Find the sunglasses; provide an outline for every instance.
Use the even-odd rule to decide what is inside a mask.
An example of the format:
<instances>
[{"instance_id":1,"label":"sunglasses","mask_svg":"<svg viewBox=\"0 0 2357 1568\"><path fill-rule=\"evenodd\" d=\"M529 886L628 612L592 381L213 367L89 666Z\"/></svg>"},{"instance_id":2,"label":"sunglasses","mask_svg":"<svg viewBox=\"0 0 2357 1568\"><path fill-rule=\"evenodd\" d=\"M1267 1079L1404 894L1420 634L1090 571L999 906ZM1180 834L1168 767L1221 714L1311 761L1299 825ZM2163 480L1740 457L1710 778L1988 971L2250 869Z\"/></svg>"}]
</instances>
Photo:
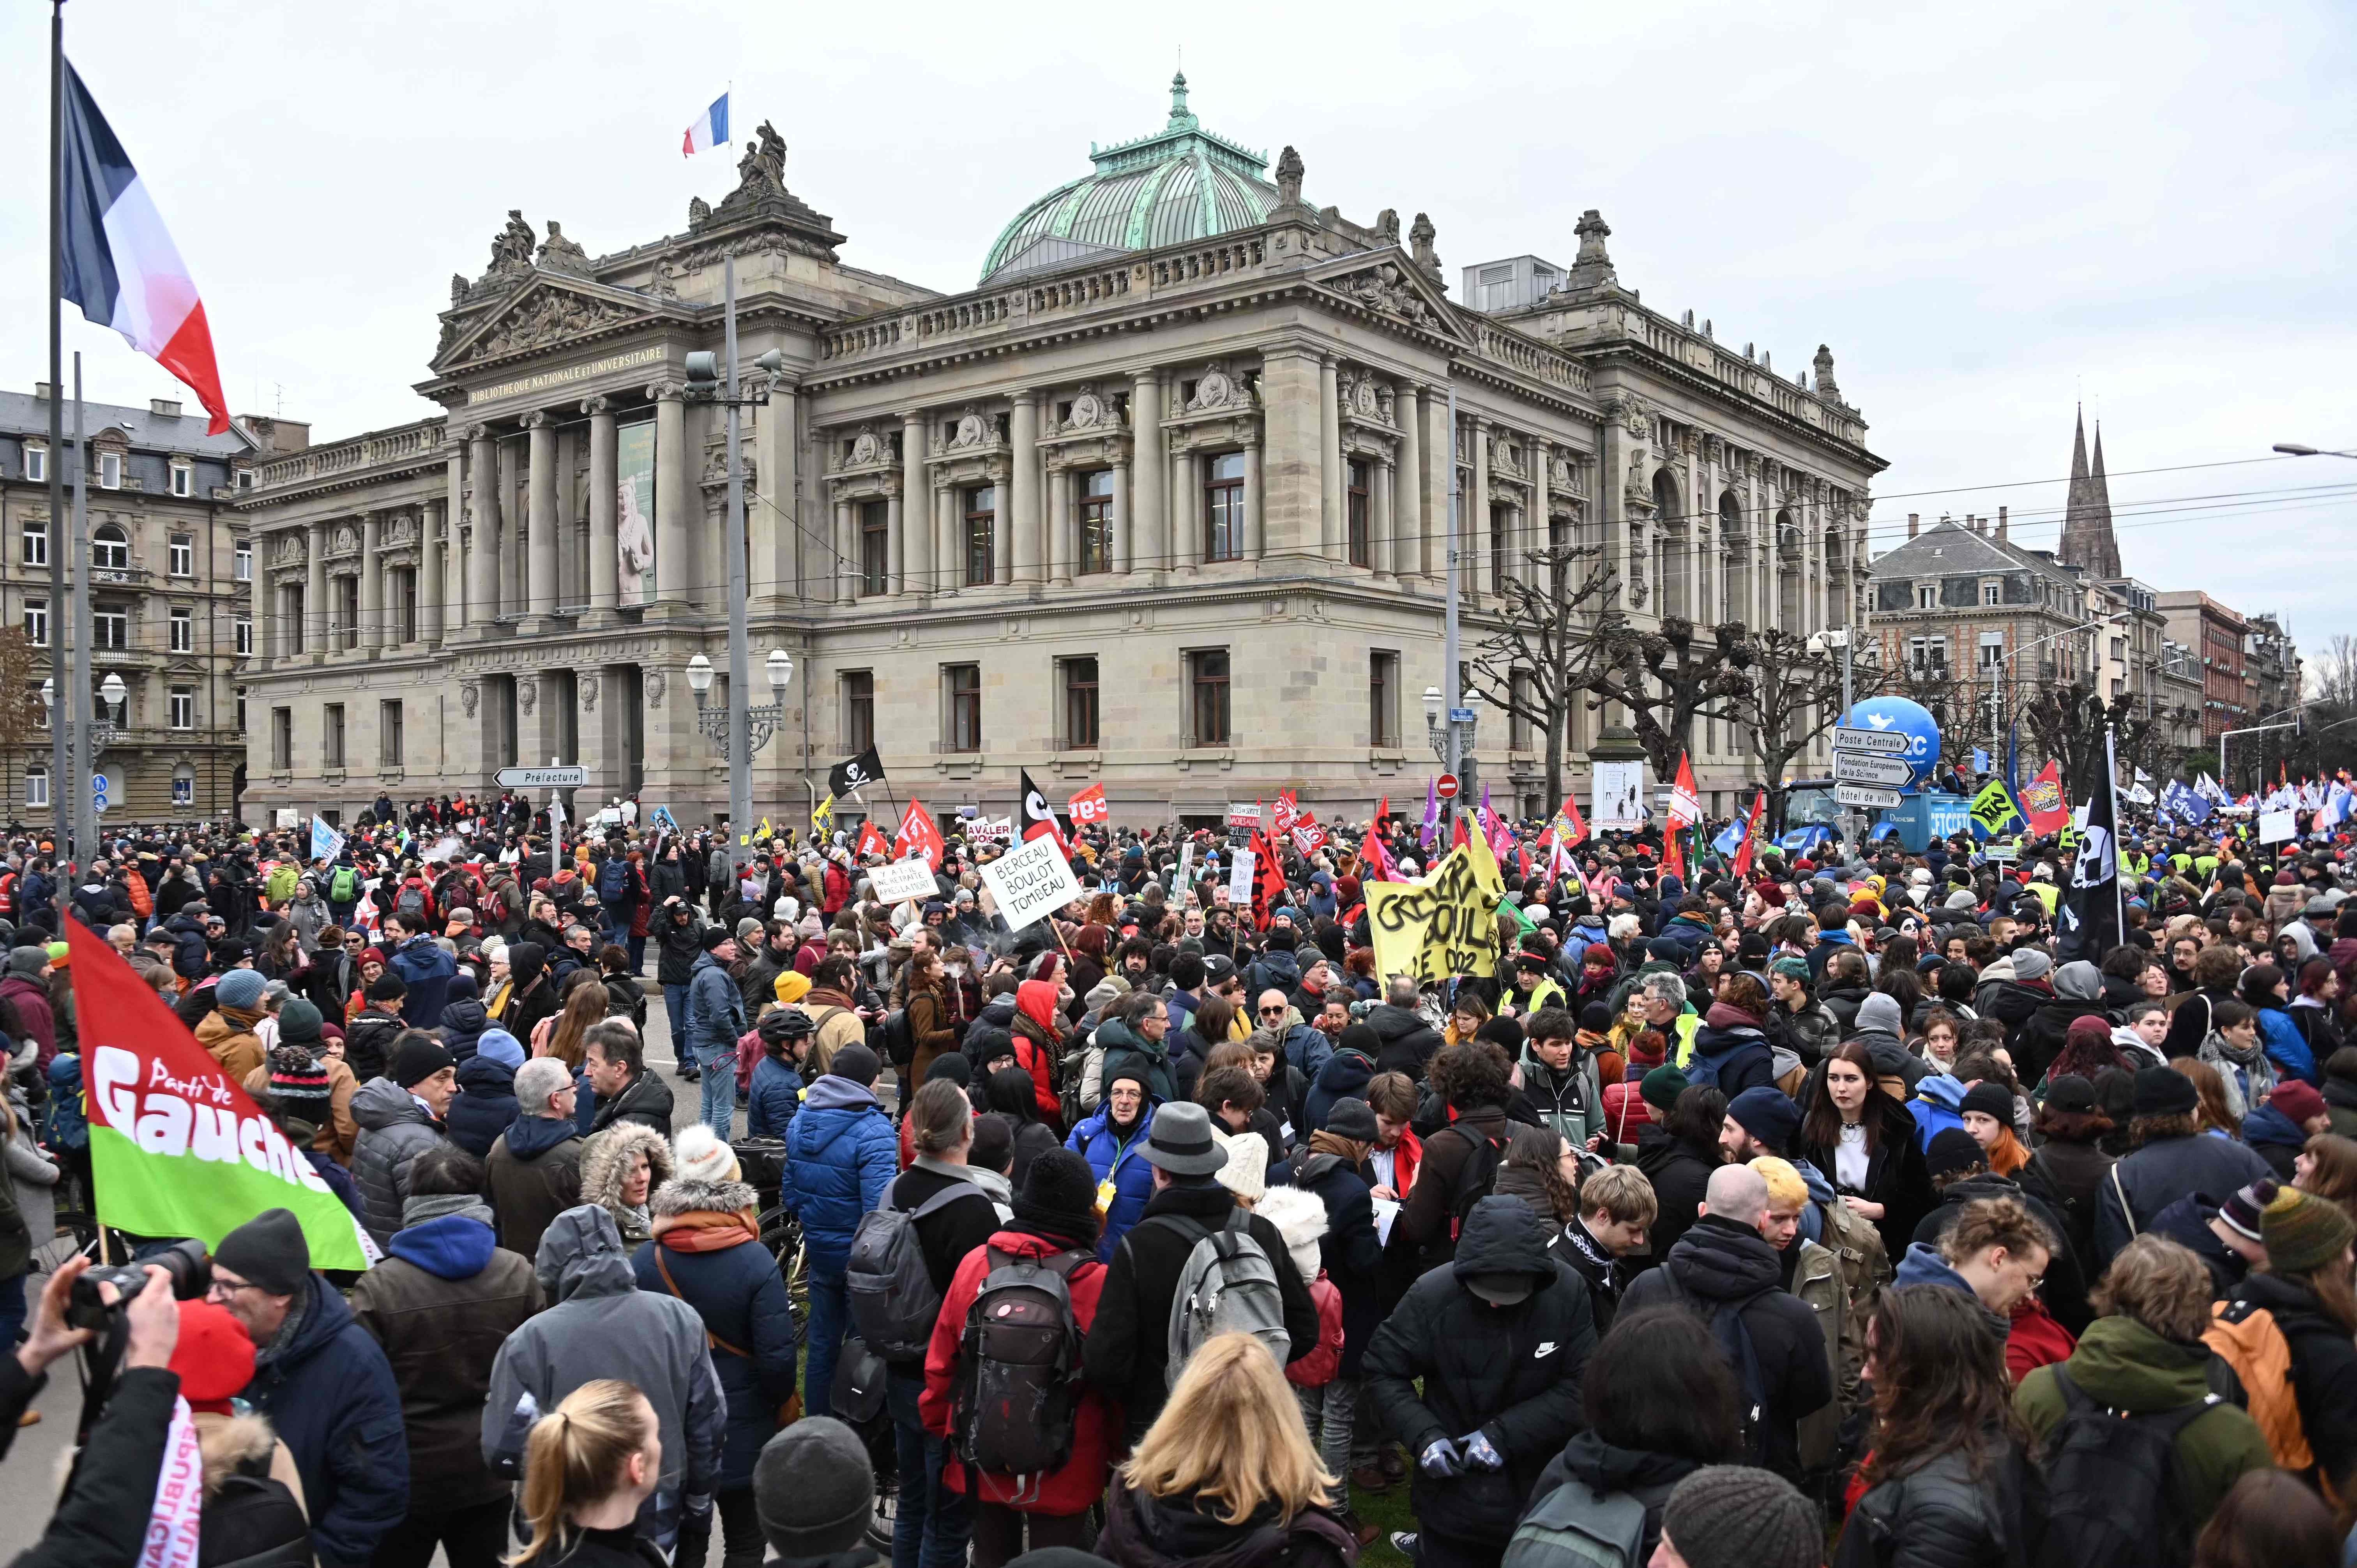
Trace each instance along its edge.
<instances>
[{"instance_id":1,"label":"sunglasses","mask_svg":"<svg viewBox=\"0 0 2357 1568\"><path fill-rule=\"evenodd\" d=\"M1264 1007L1259 1010L1259 1015L1263 1017L1282 1017L1287 1009L1279 1005L1278 1007Z\"/></svg>"}]
</instances>

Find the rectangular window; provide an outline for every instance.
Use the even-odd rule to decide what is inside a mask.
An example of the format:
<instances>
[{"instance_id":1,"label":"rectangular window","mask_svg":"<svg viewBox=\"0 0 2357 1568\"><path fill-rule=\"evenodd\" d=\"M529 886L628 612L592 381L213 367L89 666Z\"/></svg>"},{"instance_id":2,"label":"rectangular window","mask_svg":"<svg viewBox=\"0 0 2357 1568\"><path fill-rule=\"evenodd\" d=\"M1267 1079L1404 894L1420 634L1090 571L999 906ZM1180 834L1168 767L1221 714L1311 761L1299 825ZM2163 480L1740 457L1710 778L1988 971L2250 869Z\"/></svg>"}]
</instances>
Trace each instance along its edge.
<instances>
[{"instance_id":1,"label":"rectangular window","mask_svg":"<svg viewBox=\"0 0 2357 1568\"><path fill-rule=\"evenodd\" d=\"M274 707L272 712L272 725L271 758L274 770L284 773L291 770L292 745L292 713L289 707Z\"/></svg>"},{"instance_id":2,"label":"rectangular window","mask_svg":"<svg viewBox=\"0 0 2357 1568\"><path fill-rule=\"evenodd\" d=\"M250 542L240 541L234 545L233 561L233 580L240 582L251 582L253 578L253 547Z\"/></svg>"},{"instance_id":3,"label":"rectangular window","mask_svg":"<svg viewBox=\"0 0 2357 1568\"><path fill-rule=\"evenodd\" d=\"M34 647L48 647L49 639L49 607L47 600L27 600L24 610L24 626L28 639Z\"/></svg>"},{"instance_id":4,"label":"rectangular window","mask_svg":"<svg viewBox=\"0 0 2357 1568\"><path fill-rule=\"evenodd\" d=\"M247 727L247 693L245 688L241 687L236 689L235 698L236 709L236 723L238 733L243 736Z\"/></svg>"},{"instance_id":5,"label":"rectangular window","mask_svg":"<svg viewBox=\"0 0 2357 1568\"><path fill-rule=\"evenodd\" d=\"M855 756L863 753L875 744L875 707L874 677L870 671L845 671L840 678L843 704L845 750Z\"/></svg>"},{"instance_id":6,"label":"rectangular window","mask_svg":"<svg viewBox=\"0 0 2357 1568\"><path fill-rule=\"evenodd\" d=\"M47 479L47 451L45 447L27 446L24 450L25 478L29 481L45 483ZM46 776L44 775L44 791L46 794Z\"/></svg>"},{"instance_id":7,"label":"rectangular window","mask_svg":"<svg viewBox=\"0 0 2357 1568\"><path fill-rule=\"evenodd\" d=\"M193 625L192 611L183 607L173 607L169 612L169 651L176 653L187 653L193 651Z\"/></svg>"},{"instance_id":8,"label":"rectangular window","mask_svg":"<svg viewBox=\"0 0 2357 1568\"><path fill-rule=\"evenodd\" d=\"M1243 559L1245 499L1243 491L1244 460L1241 452L1212 456L1206 460L1204 556L1207 562L1234 561Z\"/></svg>"},{"instance_id":9,"label":"rectangular window","mask_svg":"<svg viewBox=\"0 0 2357 1568\"><path fill-rule=\"evenodd\" d=\"M1230 657L1226 650L1207 650L1187 654L1189 713L1189 746L1197 748L1224 746L1230 744Z\"/></svg>"},{"instance_id":10,"label":"rectangular window","mask_svg":"<svg viewBox=\"0 0 2357 1568\"><path fill-rule=\"evenodd\" d=\"M982 750L982 696L979 666L974 664L943 665L942 677L946 706L944 748L952 753L974 753Z\"/></svg>"},{"instance_id":11,"label":"rectangular window","mask_svg":"<svg viewBox=\"0 0 2357 1568\"><path fill-rule=\"evenodd\" d=\"M119 527L110 524L99 527L91 535L91 558L94 569L108 571L128 570L130 560L127 534Z\"/></svg>"},{"instance_id":12,"label":"rectangular window","mask_svg":"<svg viewBox=\"0 0 2357 1568\"><path fill-rule=\"evenodd\" d=\"M178 577L194 576L193 549L193 535L188 533L172 533L168 542L168 571L170 575Z\"/></svg>"},{"instance_id":13,"label":"rectangular window","mask_svg":"<svg viewBox=\"0 0 2357 1568\"><path fill-rule=\"evenodd\" d=\"M1938 591L1936 585L1919 585L1916 589L1916 608L1922 610L1936 608Z\"/></svg>"},{"instance_id":14,"label":"rectangular window","mask_svg":"<svg viewBox=\"0 0 2357 1568\"><path fill-rule=\"evenodd\" d=\"M2001 585L1995 583L1985 583L1982 586L1982 604L1986 607L1998 607L2001 602Z\"/></svg>"},{"instance_id":15,"label":"rectangular window","mask_svg":"<svg viewBox=\"0 0 2357 1568\"><path fill-rule=\"evenodd\" d=\"M2004 656L2003 633L1983 633L1978 647L1978 669L1983 671L1992 671L1999 666Z\"/></svg>"},{"instance_id":16,"label":"rectangular window","mask_svg":"<svg viewBox=\"0 0 2357 1568\"><path fill-rule=\"evenodd\" d=\"M995 556L996 487L984 485L964 491L964 581L967 585L986 585L994 582Z\"/></svg>"},{"instance_id":17,"label":"rectangular window","mask_svg":"<svg viewBox=\"0 0 2357 1568\"><path fill-rule=\"evenodd\" d=\"M193 494L193 470L189 465L175 462L170 467L170 492L174 497L188 498Z\"/></svg>"},{"instance_id":18,"label":"rectangular window","mask_svg":"<svg viewBox=\"0 0 2357 1568\"><path fill-rule=\"evenodd\" d=\"M27 770L24 798L28 807L46 807L49 805L49 776L46 768L36 768Z\"/></svg>"},{"instance_id":19,"label":"rectangular window","mask_svg":"<svg viewBox=\"0 0 2357 1568\"><path fill-rule=\"evenodd\" d=\"M292 652L299 655L308 650L307 592L300 585L284 589L286 614L284 625L285 637Z\"/></svg>"},{"instance_id":20,"label":"rectangular window","mask_svg":"<svg viewBox=\"0 0 2357 1568\"><path fill-rule=\"evenodd\" d=\"M22 532L22 562L28 566L47 566L48 563L48 531L46 520L35 519L25 521Z\"/></svg>"},{"instance_id":21,"label":"rectangular window","mask_svg":"<svg viewBox=\"0 0 2357 1568\"><path fill-rule=\"evenodd\" d=\"M345 766L345 709L342 703L323 704L322 727L322 760L325 767L331 769L342 769Z\"/></svg>"},{"instance_id":22,"label":"rectangular window","mask_svg":"<svg viewBox=\"0 0 2357 1568\"><path fill-rule=\"evenodd\" d=\"M1361 460L1351 460L1347 465L1347 541L1349 564L1363 567L1370 564L1370 464Z\"/></svg>"},{"instance_id":23,"label":"rectangular window","mask_svg":"<svg viewBox=\"0 0 2357 1568\"><path fill-rule=\"evenodd\" d=\"M859 502L859 542L861 579L861 593L878 596L888 591L889 548L888 505L883 499Z\"/></svg>"},{"instance_id":24,"label":"rectangular window","mask_svg":"<svg viewBox=\"0 0 2357 1568\"><path fill-rule=\"evenodd\" d=\"M1067 749L1089 749L1100 745L1099 661L1095 657L1078 657L1059 661L1063 697L1063 747Z\"/></svg>"},{"instance_id":25,"label":"rectangular window","mask_svg":"<svg viewBox=\"0 0 2357 1568\"><path fill-rule=\"evenodd\" d=\"M1510 508L1493 505L1489 521L1489 545L1491 591L1502 594L1509 573Z\"/></svg>"},{"instance_id":26,"label":"rectangular window","mask_svg":"<svg viewBox=\"0 0 2357 1568\"><path fill-rule=\"evenodd\" d=\"M1399 691L1399 653L1393 650L1374 650L1370 652L1369 719L1369 745L1375 748L1394 748L1400 744L1397 708Z\"/></svg>"},{"instance_id":27,"label":"rectangular window","mask_svg":"<svg viewBox=\"0 0 2357 1568\"><path fill-rule=\"evenodd\" d=\"M187 686L173 686L168 693L170 727L175 730L192 730L195 726L195 696L193 688Z\"/></svg>"},{"instance_id":28,"label":"rectangular window","mask_svg":"<svg viewBox=\"0 0 2357 1568\"><path fill-rule=\"evenodd\" d=\"M404 763L404 703L398 700L387 700L380 703L380 766L388 768L399 768Z\"/></svg>"},{"instance_id":29,"label":"rectangular window","mask_svg":"<svg viewBox=\"0 0 2357 1568\"><path fill-rule=\"evenodd\" d=\"M189 806L194 804L195 779L192 774L178 774L172 780L172 801L177 806Z\"/></svg>"},{"instance_id":30,"label":"rectangular window","mask_svg":"<svg viewBox=\"0 0 2357 1568\"><path fill-rule=\"evenodd\" d=\"M242 657L250 656L253 653L253 623L251 617L242 616L233 618L235 655Z\"/></svg>"},{"instance_id":31,"label":"rectangular window","mask_svg":"<svg viewBox=\"0 0 2357 1568\"><path fill-rule=\"evenodd\" d=\"M339 576L335 581L335 646L348 650L359 646L359 582L357 576Z\"/></svg>"},{"instance_id":32,"label":"rectangular window","mask_svg":"<svg viewBox=\"0 0 2357 1568\"><path fill-rule=\"evenodd\" d=\"M1113 570L1113 473L1109 468L1078 475L1078 572L1082 575L1108 573Z\"/></svg>"},{"instance_id":33,"label":"rectangular window","mask_svg":"<svg viewBox=\"0 0 2357 1568\"><path fill-rule=\"evenodd\" d=\"M100 608L92 610L92 644L99 649L120 650L127 647L128 613L121 608Z\"/></svg>"},{"instance_id":34,"label":"rectangular window","mask_svg":"<svg viewBox=\"0 0 2357 1568\"><path fill-rule=\"evenodd\" d=\"M122 454L103 452L99 455L99 487L105 489L117 489L121 487L123 468Z\"/></svg>"}]
</instances>

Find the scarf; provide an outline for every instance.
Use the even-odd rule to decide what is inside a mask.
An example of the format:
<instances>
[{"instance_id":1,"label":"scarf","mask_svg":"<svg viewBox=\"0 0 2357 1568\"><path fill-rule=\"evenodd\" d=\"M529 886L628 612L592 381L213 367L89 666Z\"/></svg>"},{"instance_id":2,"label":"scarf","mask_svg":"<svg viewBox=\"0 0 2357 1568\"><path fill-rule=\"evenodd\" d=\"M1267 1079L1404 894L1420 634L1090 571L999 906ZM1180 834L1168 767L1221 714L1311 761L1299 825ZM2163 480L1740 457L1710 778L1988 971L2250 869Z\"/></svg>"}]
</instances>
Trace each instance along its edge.
<instances>
[{"instance_id":1,"label":"scarf","mask_svg":"<svg viewBox=\"0 0 2357 1568\"><path fill-rule=\"evenodd\" d=\"M1563 1235L1580 1254L1599 1272L1601 1288L1609 1293L1615 1288L1615 1273L1618 1260L1608 1251L1596 1242L1580 1221L1575 1219L1563 1226Z\"/></svg>"},{"instance_id":2,"label":"scarf","mask_svg":"<svg viewBox=\"0 0 2357 1568\"><path fill-rule=\"evenodd\" d=\"M648 1230L660 1245L674 1251L694 1253L722 1251L748 1242L759 1242L758 1218L748 1209L731 1212L692 1210L681 1214L654 1217Z\"/></svg>"},{"instance_id":3,"label":"scarf","mask_svg":"<svg viewBox=\"0 0 2357 1568\"><path fill-rule=\"evenodd\" d=\"M2197 1058L2217 1069L2223 1086L2229 1112L2237 1123L2255 1106L2264 1103L2276 1084L2277 1075L2261 1043L2245 1048L2236 1047L2215 1028L2208 1033L2197 1052Z\"/></svg>"},{"instance_id":4,"label":"scarf","mask_svg":"<svg viewBox=\"0 0 2357 1568\"><path fill-rule=\"evenodd\" d=\"M472 1194L415 1196L405 1198L403 1205L402 1220L404 1229L454 1214L474 1219L487 1225L496 1225L496 1217L481 1197Z\"/></svg>"}]
</instances>

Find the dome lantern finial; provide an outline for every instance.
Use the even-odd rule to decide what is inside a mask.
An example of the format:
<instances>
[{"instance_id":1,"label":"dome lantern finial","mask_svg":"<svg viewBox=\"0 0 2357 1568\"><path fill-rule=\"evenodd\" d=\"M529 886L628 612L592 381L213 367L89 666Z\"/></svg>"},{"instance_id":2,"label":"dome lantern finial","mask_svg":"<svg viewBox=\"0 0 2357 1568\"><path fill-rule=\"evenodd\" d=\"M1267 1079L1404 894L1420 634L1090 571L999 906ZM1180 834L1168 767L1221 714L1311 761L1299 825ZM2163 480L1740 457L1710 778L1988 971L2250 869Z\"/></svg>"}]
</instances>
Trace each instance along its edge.
<instances>
[{"instance_id":1,"label":"dome lantern finial","mask_svg":"<svg viewBox=\"0 0 2357 1568\"><path fill-rule=\"evenodd\" d=\"M1191 127L1197 123L1188 107L1188 87L1182 68L1175 72L1170 84L1171 102L1169 128Z\"/></svg>"}]
</instances>

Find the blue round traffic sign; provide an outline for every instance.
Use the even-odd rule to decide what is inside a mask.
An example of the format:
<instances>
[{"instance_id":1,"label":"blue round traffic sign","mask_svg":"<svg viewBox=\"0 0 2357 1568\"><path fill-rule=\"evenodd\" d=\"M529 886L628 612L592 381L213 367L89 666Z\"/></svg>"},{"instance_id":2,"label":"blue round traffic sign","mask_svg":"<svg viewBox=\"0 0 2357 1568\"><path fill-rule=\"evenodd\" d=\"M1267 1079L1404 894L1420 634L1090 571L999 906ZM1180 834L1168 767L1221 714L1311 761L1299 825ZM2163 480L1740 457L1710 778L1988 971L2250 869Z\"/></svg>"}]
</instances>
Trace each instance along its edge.
<instances>
[{"instance_id":1,"label":"blue round traffic sign","mask_svg":"<svg viewBox=\"0 0 2357 1568\"><path fill-rule=\"evenodd\" d=\"M1840 720L1842 727L1902 735L1907 739L1904 751L1878 752L1882 756L1909 762L1914 775L1910 784L1920 784L1932 770L1940 757L1940 732L1936 720L1924 706L1902 697L1883 694L1856 703Z\"/></svg>"}]
</instances>

